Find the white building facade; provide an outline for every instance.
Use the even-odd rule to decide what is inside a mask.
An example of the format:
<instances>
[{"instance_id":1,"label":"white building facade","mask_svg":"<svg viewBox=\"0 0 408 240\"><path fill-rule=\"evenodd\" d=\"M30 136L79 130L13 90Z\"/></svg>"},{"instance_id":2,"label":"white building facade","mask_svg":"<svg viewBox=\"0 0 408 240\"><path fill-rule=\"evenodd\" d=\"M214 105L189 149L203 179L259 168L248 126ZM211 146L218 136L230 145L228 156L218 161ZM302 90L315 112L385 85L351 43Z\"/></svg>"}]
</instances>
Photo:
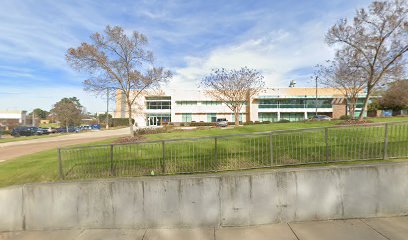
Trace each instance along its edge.
<instances>
[{"instance_id":1,"label":"white building facade","mask_svg":"<svg viewBox=\"0 0 408 240\"><path fill-rule=\"evenodd\" d=\"M249 121L258 122L275 122L285 119L291 121L298 121L310 118L316 114L325 115L336 118L346 114L346 101L340 91L330 88L318 88L316 97L316 88L289 88L271 89L265 88L254 96L246 100L241 110L240 117L240 122L245 122ZM160 95L148 94L139 97L132 108L133 116L138 127L157 126L169 123L208 122L215 122L217 118L225 118L230 122L235 122L235 117L231 109L224 103L214 100L202 90L181 90L170 89L163 91ZM116 101L116 108L115 117L127 118L127 109L125 99L118 90ZM361 106L357 109L357 113L361 110Z\"/></svg>"}]
</instances>

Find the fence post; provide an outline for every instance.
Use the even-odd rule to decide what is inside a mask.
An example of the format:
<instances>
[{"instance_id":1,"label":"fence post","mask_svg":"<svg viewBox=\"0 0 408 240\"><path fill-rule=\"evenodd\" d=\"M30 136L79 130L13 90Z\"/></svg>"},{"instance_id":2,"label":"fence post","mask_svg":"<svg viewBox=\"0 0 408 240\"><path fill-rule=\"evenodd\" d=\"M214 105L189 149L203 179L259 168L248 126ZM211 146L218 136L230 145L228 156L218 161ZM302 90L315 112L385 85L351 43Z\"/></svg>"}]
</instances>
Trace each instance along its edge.
<instances>
[{"instance_id":1,"label":"fence post","mask_svg":"<svg viewBox=\"0 0 408 240\"><path fill-rule=\"evenodd\" d=\"M388 157L388 140L389 142L388 135L388 123L385 123L385 130L384 145L383 160L387 159Z\"/></svg>"},{"instance_id":2,"label":"fence post","mask_svg":"<svg viewBox=\"0 0 408 240\"><path fill-rule=\"evenodd\" d=\"M326 157L326 162L330 161L329 160L329 150L328 135L328 129L326 126L325 131L325 142L326 148L325 146L326 150L326 155L325 159Z\"/></svg>"},{"instance_id":3,"label":"fence post","mask_svg":"<svg viewBox=\"0 0 408 240\"><path fill-rule=\"evenodd\" d=\"M162 141L162 161L161 166L162 170L162 174L165 174L166 173L165 168L165 141Z\"/></svg>"},{"instance_id":4,"label":"fence post","mask_svg":"<svg viewBox=\"0 0 408 240\"><path fill-rule=\"evenodd\" d=\"M214 163L218 162L217 161L218 156L217 149L217 137L214 137L214 145L215 143L214 148Z\"/></svg>"},{"instance_id":5,"label":"fence post","mask_svg":"<svg viewBox=\"0 0 408 240\"><path fill-rule=\"evenodd\" d=\"M270 132L270 164L272 168L273 165L273 132Z\"/></svg>"},{"instance_id":6,"label":"fence post","mask_svg":"<svg viewBox=\"0 0 408 240\"><path fill-rule=\"evenodd\" d=\"M64 178L62 163L61 154L61 150L62 149L58 148L58 154L59 170L59 178L63 180Z\"/></svg>"},{"instance_id":7,"label":"fence post","mask_svg":"<svg viewBox=\"0 0 408 240\"><path fill-rule=\"evenodd\" d=\"M114 161L113 156L114 155L113 152L114 154L113 149L114 145L112 143L110 146L110 165L111 175L114 176L115 176L114 168L114 164L113 159Z\"/></svg>"}]
</instances>

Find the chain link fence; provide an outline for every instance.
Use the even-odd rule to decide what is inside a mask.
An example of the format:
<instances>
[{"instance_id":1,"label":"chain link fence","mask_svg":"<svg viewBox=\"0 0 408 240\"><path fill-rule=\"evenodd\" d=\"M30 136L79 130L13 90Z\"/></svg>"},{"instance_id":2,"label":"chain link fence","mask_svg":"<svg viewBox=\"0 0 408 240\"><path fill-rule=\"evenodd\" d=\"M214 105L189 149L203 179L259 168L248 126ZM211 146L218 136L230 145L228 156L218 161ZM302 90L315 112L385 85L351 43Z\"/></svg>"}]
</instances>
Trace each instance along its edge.
<instances>
[{"instance_id":1,"label":"chain link fence","mask_svg":"<svg viewBox=\"0 0 408 240\"><path fill-rule=\"evenodd\" d=\"M408 121L403 122L385 123L347 126L337 126L321 128L298 129L257 133L195 138L190 138L155 141L126 144L118 144L65 148L58 149L59 167L59 174L61 179L74 179L141 176L207 172L261 168L281 166L325 163L364 160L369 160L408 157Z\"/></svg>"}]
</instances>

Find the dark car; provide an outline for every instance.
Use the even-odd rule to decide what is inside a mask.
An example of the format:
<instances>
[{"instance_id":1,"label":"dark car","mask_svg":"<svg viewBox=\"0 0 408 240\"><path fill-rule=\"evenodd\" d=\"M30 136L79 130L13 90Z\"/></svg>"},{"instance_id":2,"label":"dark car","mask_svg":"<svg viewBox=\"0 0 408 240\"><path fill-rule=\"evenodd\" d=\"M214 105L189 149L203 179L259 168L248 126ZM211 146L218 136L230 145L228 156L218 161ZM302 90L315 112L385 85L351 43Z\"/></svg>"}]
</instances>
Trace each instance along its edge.
<instances>
[{"instance_id":1,"label":"dark car","mask_svg":"<svg viewBox=\"0 0 408 240\"><path fill-rule=\"evenodd\" d=\"M32 127L22 126L18 126L12 130L10 134L15 137L24 136L31 136L36 135L36 129Z\"/></svg>"},{"instance_id":2,"label":"dark car","mask_svg":"<svg viewBox=\"0 0 408 240\"><path fill-rule=\"evenodd\" d=\"M68 129L64 127L58 128L55 130L59 133L75 132L77 133L81 131L81 129L77 127L70 126L69 128L68 126Z\"/></svg>"}]
</instances>

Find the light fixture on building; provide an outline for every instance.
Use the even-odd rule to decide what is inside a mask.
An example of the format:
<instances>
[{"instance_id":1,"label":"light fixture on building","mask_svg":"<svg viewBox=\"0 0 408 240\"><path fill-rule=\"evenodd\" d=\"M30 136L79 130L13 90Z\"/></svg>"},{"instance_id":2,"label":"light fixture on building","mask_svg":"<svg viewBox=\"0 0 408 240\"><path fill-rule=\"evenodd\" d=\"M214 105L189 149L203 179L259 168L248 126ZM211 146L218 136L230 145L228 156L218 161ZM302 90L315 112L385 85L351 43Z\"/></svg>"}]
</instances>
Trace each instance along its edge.
<instances>
[{"instance_id":1,"label":"light fixture on building","mask_svg":"<svg viewBox=\"0 0 408 240\"><path fill-rule=\"evenodd\" d=\"M296 81L295 80L291 80L289 86L291 88L295 87L296 83Z\"/></svg>"}]
</instances>

